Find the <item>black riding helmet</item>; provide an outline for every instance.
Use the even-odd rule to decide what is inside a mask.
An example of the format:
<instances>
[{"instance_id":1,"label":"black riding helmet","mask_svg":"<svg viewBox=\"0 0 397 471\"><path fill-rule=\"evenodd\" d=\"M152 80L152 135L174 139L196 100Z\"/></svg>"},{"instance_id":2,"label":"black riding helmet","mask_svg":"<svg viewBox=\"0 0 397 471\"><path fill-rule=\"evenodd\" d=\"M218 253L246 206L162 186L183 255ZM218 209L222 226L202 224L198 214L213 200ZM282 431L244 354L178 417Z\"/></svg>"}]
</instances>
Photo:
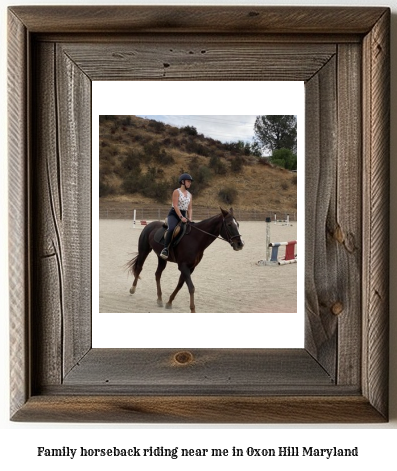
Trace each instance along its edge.
<instances>
[{"instance_id":1,"label":"black riding helmet","mask_svg":"<svg viewBox=\"0 0 397 471\"><path fill-rule=\"evenodd\" d=\"M193 179L191 175L187 173L183 173L185 174L180 175L179 180L179 184L182 184L183 181L183 185L185 180L189 180L193 181Z\"/></svg>"}]
</instances>

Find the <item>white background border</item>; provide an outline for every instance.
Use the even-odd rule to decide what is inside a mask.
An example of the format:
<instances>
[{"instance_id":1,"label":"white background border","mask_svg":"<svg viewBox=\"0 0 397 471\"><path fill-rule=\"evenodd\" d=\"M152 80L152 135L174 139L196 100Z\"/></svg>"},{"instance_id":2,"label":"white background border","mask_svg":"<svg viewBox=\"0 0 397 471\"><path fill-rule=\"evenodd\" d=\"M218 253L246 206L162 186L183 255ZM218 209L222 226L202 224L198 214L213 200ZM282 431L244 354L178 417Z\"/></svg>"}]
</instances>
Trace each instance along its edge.
<instances>
[{"instance_id":1,"label":"white background border","mask_svg":"<svg viewBox=\"0 0 397 471\"><path fill-rule=\"evenodd\" d=\"M303 462L291 458L286 461L269 461L255 458L239 460L238 465L247 467L251 471L262 470L270 465L291 465L298 470L317 471L321 467L328 469L338 467L338 471L351 471L352 466L362 469L391 469L396 463L395 444L397 440L397 292L397 245L390 245L391 272L390 309L391 314L390 333L391 338L390 357L390 422L386 424L347 424L313 425L309 424L285 425L260 424L256 425L194 425L90 424L43 424L13 423L9 421L8 298L8 280L7 269L8 261L7 220L8 214L7 193L7 139L2 139L0 143L2 157L0 161L0 219L2 223L0 242L1 246L0 323L0 428L2 435L0 463L11 463L14 468L53 470L55 464L59 471L72 469L86 471L88 466L94 465L97 471L107 470L114 463L107 461L74 462L68 458L43 460L35 457L37 446L105 446L111 444L145 446L169 442L173 438L186 446L253 446L260 447L285 444L295 446L301 444L317 446L360 446L361 453L358 459L328 460L321 458ZM397 0L341 0L334 2L323 0L308 0L304 2L295 2L291 0L272 0L271 5L344 6L389 6L392 11L391 40L391 156L397 156ZM0 9L0 72L1 98L0 127L2 137L7 135L6 101L7 103L6 76L7 6L24 4L37 5L82 5L81 0L46 0L20 1L2 2ZM207 5L265 5L264 1L224 0L158 1L142 0L118 0L118 4ZM397 240L397 160L391 159L391 241ZM187 462L170 460L150 461L145 466L139 465L140 470L152 469L154 464L160 464L163 470L186 469ZM198 459L189 461L189 470L201 469L210 462ZM127 461L123 463L116 462L118 471L131 470L137 465L133 462ZM83 4L100 5L109 5L109 0L85 0ZM215 461L214 467L219 466Z\"/></svg>"}]
</instances>

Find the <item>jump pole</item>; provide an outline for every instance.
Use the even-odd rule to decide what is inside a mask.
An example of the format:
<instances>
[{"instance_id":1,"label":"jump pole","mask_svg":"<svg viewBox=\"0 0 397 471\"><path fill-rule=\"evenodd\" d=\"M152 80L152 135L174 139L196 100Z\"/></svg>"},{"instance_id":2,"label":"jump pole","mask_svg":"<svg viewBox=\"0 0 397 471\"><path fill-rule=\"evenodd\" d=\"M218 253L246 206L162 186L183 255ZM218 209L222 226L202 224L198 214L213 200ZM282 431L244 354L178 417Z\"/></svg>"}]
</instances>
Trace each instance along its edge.
<instances>
[{"instance_id":1,"label":"jump pole","mask_svg":"<svg viewBox=\"0 0 397 471\"><path fill-rule=\"evenodd\" d=\"M270 225L271 219L270 217L266 217L266 260L267 262L270 258Z\"/></svg>"},{"instance_id":2,"label":"jump pole","mask_svg":"<svg viewBox=\"0 0 397 471\"><path fill-rule=\"evenodd\" d=\"M136 209L134 209L133 216L133 227L135 230L136 224Z\"/></svg>"},{"instance_id":3,"label":"jump pole","mask_svg":"<svg viewBox=\"0 0 397 471\"><path fill-rule=\"evenodd\" d=\"M266 242L266 255L265 260L259 260L256 264L259 266L278 266L278 263L274 263L274 262L270 260L271 245L270 240L270 233L271 219L270 217L266 217L266 236L265 234ZM275 222L276 220L276 213L275 215Z\"/></svg>"},{"instance_id":4,"label":"jump pole","mask_svg":"<svg viewBox=\"0 0 397 471\"><path fill-rule=\"evenodd\" d=\"M272 251L270 261L270 263L275 263L279 265L284 265L298 262L295 256L295 247L298 241L294 240L295 241L283 242L271 243ZM281 260L278 259L278 248L285 245L286 249L285 254L285 258Z\"/></svg>"}]
</instances>

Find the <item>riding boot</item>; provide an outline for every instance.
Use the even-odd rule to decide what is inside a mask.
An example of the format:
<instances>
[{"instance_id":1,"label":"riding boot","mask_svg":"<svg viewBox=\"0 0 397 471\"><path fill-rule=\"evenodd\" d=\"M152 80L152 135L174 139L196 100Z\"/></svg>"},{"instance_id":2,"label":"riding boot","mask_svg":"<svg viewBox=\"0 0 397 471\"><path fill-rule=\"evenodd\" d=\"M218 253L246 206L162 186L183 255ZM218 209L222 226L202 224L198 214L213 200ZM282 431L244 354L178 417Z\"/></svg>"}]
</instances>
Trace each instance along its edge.
<instances>
[{"instance_id":1,"label":"riding boot","mask_svg":"<svg viewBox=\"0 0 397 471\"><path fill-rule=\"evenodd\" d=\"M173 233L173 229L167 231L164 244L165 247L160 254L160 257L166 260L168 258L169 254L169 247L171 243Z\"/></svg>"}]
</instances>

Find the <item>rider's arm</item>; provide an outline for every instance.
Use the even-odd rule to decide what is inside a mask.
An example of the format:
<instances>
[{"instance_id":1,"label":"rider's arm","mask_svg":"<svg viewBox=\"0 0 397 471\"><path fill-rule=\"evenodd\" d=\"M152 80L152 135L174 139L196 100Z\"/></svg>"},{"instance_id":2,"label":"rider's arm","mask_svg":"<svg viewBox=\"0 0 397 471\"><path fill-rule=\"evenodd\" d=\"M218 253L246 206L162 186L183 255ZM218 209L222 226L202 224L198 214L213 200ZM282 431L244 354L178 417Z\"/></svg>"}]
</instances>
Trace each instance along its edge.
<instances>
[{"instance_id":1,"label":"rider's arm","mask_svg":"<svg viewBox=\"0 0 397 471\"><path fill-rule=\"evenodd\" d=\"M192 221L192 197L191 195L190 200L187 212L187 216L190 221Z\"/></svg>"}]
</instances>

